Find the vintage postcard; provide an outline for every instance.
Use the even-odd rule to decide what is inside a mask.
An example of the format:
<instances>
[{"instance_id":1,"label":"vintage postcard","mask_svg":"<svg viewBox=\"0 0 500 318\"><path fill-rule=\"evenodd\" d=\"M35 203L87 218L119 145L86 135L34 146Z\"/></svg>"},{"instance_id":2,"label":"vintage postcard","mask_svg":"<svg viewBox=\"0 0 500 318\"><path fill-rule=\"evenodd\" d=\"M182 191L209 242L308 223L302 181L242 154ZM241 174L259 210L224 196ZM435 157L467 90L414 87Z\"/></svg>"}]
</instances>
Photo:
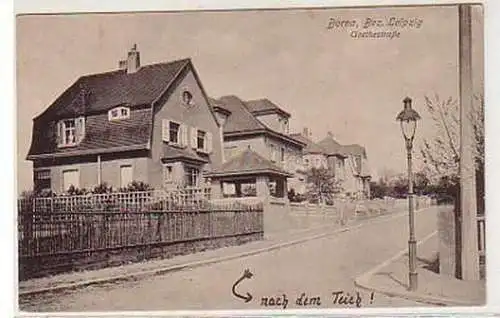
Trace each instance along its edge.
<instances>
[{"instance_id":1,"label":"vintage postcard","mask_svg":"<svg viewBox=\"0 0 500 318\"><path fill-rule=\"evenodd\" d=\"M482 4L424 5L107 13L25 14L16 16L17 154L17 213L18 309L22 313L140 311L281 310L341 309L344 314L367 308L473 307L486 305L486 236L484 162L484 9Z\"/></svg>"}]
</instances>

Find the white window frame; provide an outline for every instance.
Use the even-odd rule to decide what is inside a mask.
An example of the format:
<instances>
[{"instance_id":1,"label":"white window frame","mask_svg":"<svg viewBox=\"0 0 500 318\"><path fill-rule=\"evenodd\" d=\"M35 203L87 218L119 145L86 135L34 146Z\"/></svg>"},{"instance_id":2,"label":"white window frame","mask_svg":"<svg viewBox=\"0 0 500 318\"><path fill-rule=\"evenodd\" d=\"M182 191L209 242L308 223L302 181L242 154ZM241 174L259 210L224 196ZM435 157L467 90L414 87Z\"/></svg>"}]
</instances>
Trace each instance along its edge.
<instances>
[{"instance_id":1,"label":"white window frame","mask_svg":"<svg viewBox=\"0 0 500 318\"><path fill-rule=\"evenodd\" d=\"M168 142L171 144L178 145L180 145L182 141L181 124L181 123L173 121L169 121L168 124L169 138ZM175 134L176 140L177 141L173 141L172 138L174 134L172 132L172 125L176 125L178 126Z\"/></svg>"},{"instance_id":2,"label":"white window frame","mask_svg":"<svg viewBox=\"0 0 500 318\"><path fill-rule=\"evenodd\" d=\"M200 185L201 181L202 174L201 173L201 169L198 167L187 165L185 165L184 168L184 173L185 181L186 185L193 187L197 187ZM196 183L193 185L189 185L188 179L188 177L191 181L194 175L196 178L194 183ZM191 173L189 175L188 172L190 169Z\"/></svg>"},{"instance_id":3,"label":"white window frame","mask_svg":"<svg viewBox=\"0 0 500 318\"><path fill-rule=\"evenodd\" d=\"M85 137L85 117L81 116L76 118L66 118L61 120L57 122L57 141L58 147L69 147L78 145ZM68 131L70 140L67 140L66 135ZM68 124L72 122L72 126Z\"/></svg>"},{"instance_id":4,"label":"white window frame","mask_svg":"<svg viewBox=\"0 0 500 318\"><path fill-rule=\"evenodd\" d=\"M72 119L65 119L60 121L61 128L60 129L60 136L61 140L60 145L63 146L72 146L77 144L76 123L76 119L74 118L70 118ZM66 134L69 133L69 134L68 138L71 140L67 140ZM68 124L72 122L72 126Z\"/></svg>"},{"instance_id":5,"label":"white window frame","mask_svg":"<svg viewBox=\"0 0 500 318\"><path fill-rule=\"evenodd\" d=\"M122 120L130 118L130 110L128 107L120 106L118 107L116 107L108 111L108 119L109 121L113 121ZM116 115L115 113L116 111Z\"/></svg>"}]
</instances>

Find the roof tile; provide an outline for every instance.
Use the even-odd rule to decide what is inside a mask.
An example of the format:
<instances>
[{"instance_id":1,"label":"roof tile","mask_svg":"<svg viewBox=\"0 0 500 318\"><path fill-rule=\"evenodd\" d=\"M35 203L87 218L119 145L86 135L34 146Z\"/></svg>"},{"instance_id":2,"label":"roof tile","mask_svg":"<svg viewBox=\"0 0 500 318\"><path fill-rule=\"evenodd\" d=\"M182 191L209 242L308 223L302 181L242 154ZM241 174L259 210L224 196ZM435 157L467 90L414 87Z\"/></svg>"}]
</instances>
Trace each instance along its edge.
<instances>
[{"instance_id":1,"label":"roof tile","mask_svg":"<svg viewBox=\"0 0 500 318\"><path fill-rule=\"evenodd\" d=\"M58 97L50 107L38 117L54 116L59 117L80 115L86 113L105 111L115 106L125 104L130 106L145 105L149 105L160 96L183 67L189 63L190 59L183 59L171 62L148 65L141 67L137 72L128 74L125 70L118 70L109 72L90 75L80 77L77 81Z\"/></svg>"},{"instance_id":2,"label":"roof tile","mask_svg":"<svg viewBox=\"0 0 500 318\"><path fill-rule=\"evenodd\" d=\"M238 155L232 158L223 164L218 168L213 170L209 175L229 175L233 173L243 174L266 173L276 174L285 176L289 176L290 174L249 148Z\"/></svg>"}]
</instances>

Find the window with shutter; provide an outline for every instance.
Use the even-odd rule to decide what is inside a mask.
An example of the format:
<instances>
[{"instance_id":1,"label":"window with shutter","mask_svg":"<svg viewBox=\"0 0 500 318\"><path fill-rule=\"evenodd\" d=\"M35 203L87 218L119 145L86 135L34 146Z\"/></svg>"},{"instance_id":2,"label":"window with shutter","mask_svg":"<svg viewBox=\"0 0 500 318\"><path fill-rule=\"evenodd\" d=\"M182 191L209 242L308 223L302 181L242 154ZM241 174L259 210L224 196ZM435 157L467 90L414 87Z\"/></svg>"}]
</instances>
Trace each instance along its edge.
<instances>
[{"instance_id":1,"label":"window with shutter","mask_svg":"<svg viewBox=\"0 0 500 318\"><path fill-rule=\"evenodd\" d=\"M170 140L170 133L169 135L170 129L170 124L169 120L165 119L163 119L162 122L162 140L166 142L169 142Z\"/></svg>"},{"instance_id":2,"label":"window with shutter","mask_svg":"<svg viewBox=\"0 0 500 318\"><path fill-rule=\"evenodd\" d=\"M180 125L181 141L181 146L186 147L184 146L188 146L189 141L188 136L188 129L186 125L182 124Z\"/></svg>"},{"instance_id":3,"label":"window with shutter","mask_svg":"<svg viewBox=\"0 0 500 318\"><path fill-rule=\"evenodd\" d=\"M197 128L193 127L191 127L190 138L191 136L191 146L193 149L197 149L198 142L197 139L198 132Z\"/></svg>"},{"instance_id":4,"label":"window with shutter","mask_svg":"<svg viewBox=\"0 0 500 318\"><path fill-rule=\"evenodd\" d=\"M63 128L62 123L61 121L56 123L56 129L57 141L58 147L62 146L63 142Z\"/></svg>"},{"instance_id":5,"label":"window with shutter","mask_svg":"<svg viewBox=\"0 0 500 318\"><path fill-rule=\"evenodd\" d=\"M270 145L271 153L271 161L274 162L276 161L276 150L274 145Z\"/></svg>"},{"instance_id":6,"label":"window with shutter","mask_svg":"<svg viewBox=\"0 0 500 318\"><path fill-rule=\"evenodd\" d=\"M213 149L213 139L212 134L211 132L207 132L206 137L206 150L208 153L212 153Z\"/></svg>"},{"instance_id":7,"label":"window with shutter","mask_svg":"<svg viewBox=\"0 0 500 318\"><path fill-rule=\"evenodd\" d=\"M78 117L76 120L76 142L79 143L84 139L85 135L85 118L83 117Z\"/></svg>"}]
</instances>

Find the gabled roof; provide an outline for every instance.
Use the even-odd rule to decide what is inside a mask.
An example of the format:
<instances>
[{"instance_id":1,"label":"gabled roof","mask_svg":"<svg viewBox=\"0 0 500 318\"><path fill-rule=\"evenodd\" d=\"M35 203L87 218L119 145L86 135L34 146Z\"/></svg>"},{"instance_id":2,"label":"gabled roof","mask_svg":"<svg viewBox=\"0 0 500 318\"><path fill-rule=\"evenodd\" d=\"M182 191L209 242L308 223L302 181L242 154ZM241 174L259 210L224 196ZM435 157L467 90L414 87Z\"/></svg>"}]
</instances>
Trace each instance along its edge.
<instances>
[{"instance_id":1,"label":"gabled roof","mask_svg":"<svg viewBox=\"0 0 500 318\"><path fill-rule=\"evenodd\" d=\"M357 144L353 144L351 145L345 145L343 146L345 154L358 155L364 157L362 158L367 158L366 151L364 147Z\"/></svg>"},{"instance_id":2,"label":"gabled roof","mask_svg":"<svg viewBox=\"0 0 500 318\"><path fill-rule=\"evenodd\" d=\"M324 149L325 149L327 155L337 155L345 157L345 153L342 145L339 144L333 137L329 136L327 136L317 144Z\"/></svg>"},{"instance_id":3,"label":"gabled roof","mask_svg":"<svg viewBox=\"0 0 500 318\"><path fill-rule=\"evenodd\" d=\"M218 98L218 100L212 99L212 108L214 104L221 105L230 113L223 128L224 135L225 137L234 136L239 136L247 134L262 133L267 133L279 139L287 141L301 147L306 146L303 142L291 136L275 131L268 127L252 114L248 108L245 101L242 100L238 97L233 95L229 95Z\"/></svg>"},{"instance_id":4,"label":"gabled roof","mask_svg":"<svg viewBox=\"0 0 500 318\"><path fill-rule=\"evenodd\" d=\"M325 154L327 153L325 149L310 139L299 133L294 133L296 134L291 134L292 137L306 144L306 146L303 150L304 155L305 154Z\"/></svg>"},{"instance_id":5,"label":"gabled roof","mask_svg":"<svg viewBox=\"0 0 500 318\"><path fill-rule=\"evenodd\" d=\"M125 70L118 70L104 73L82 76L59 96L43 113L34 119L32 143L26 159L30 160L38 158L56 156L66 156L112 152L131 150L140 150L149 149L152 131L152 125L154 113L153 107L169 95L177 81L187 70L191 70L198 81L198 76L189 58L175 61L142 66L134 73L129 73ZM58 148L55 125L58 120L66 118L74 118L81 115L85 115L85 138L77 145L72 147ZM130 107L130 118L112 122L108 120L107 111L119 105ZM200 81L200 88L205 96L203 88Z\"/></svg>"},{"instance_id":6,"label":"gabled roof","mask_svg":"<svg viewBox=\"0 0 500 318\"><path fill-rule=\"evenodd\" d=\"M142 66L137 72L128 74L126 70L118 70L104 73L82 76L53 102L45 112L41 114L38 118L47 116L56 117L74 116L84 114L88 114L105 111L119 105L137 106L140 105L149 105L162 95L183 68L190 63L190 59L183 59L167 63L162 63Z\"/></svg>"},{"instance_id":7,"label":"gabled roof","mask_svg":"<svg viewBox=\"0 0 500 318\"><path fill-rule=\"evenodd\" d=\"M269 100L265 98L263 99L259 99L246 101L245 104L250 112L255 115L261 115L273 113L279 113L287 117L290 117L291 115L275 104Z\"/></svg>"},{"instance_id":8,"label":"gabled roof","mask_svg":"<svg viewBox=\"0 0 500 318\"><path fill-rule=\"evenodd\" d=\"M217 178L215 177L236 176L261 175L276 175L280 176L291 177L292 175L258 154L249 148L238 155L232 158L228 161L224 163L218 168L205 175L208 177Z\"/></svg>"},{"instance_id":9,"label":"gabled roof","mask_svg":"<svg viewBox=\"0 0 500 318\"><path fill-rule=\"evenodd\" d=\"M250 113L244 104L244 102L236 96L232 95L228 95L219 98L218 102L223 105L224 108L231 112L231 114L228 118L224 126L224 133L237 132L252 131L266 128L267 127L263 124Z\"/></svg>"}]
</instances>

